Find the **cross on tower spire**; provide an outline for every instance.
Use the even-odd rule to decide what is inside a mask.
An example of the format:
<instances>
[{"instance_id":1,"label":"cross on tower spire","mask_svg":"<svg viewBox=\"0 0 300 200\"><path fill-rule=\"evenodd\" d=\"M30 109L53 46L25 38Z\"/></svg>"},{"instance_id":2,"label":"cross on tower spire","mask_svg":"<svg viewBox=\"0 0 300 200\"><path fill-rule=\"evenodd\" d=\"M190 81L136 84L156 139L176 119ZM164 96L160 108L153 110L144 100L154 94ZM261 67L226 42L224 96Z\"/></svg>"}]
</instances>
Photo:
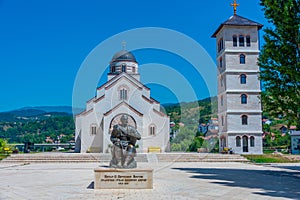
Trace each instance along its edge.
<instances>
[{"instance_id":1,"label":"cross on tower spire","mask_svg":"<svg viewBox=\"0 0 300 200\"><path fill-rule=\"evenodd\" d=\"M239 5L236 1L236 0L233 1L235 2L231 3L231 7L232 5L234 9L234 15L236 15L237 8Z\"/></svg>"},{"instance_id":2,"label":"cross on tower spire","mask_svg":"<svg viewBox=\"0 0 300 200\"><path fill-rule=\"evenodd\" d=\"M126 41L122 41L122 47L124 51L126 48Z\"/></svg>"}]
</instances>

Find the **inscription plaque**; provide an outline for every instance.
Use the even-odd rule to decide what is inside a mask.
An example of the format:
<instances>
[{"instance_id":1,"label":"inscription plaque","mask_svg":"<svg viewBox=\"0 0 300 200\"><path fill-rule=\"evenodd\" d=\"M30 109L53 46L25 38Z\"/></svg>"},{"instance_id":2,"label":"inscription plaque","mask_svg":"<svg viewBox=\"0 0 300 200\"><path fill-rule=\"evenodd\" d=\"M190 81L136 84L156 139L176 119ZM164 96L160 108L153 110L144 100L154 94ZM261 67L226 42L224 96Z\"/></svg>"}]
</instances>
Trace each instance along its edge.
<instances>
[{"instance_id":1,"label":"inscription plaque","mask_svg":"<svg viewBox=\"0 0 300 200\"><path fill-rule=\"evenodd\" d=\"M94 170L95 174L94 188L97 189L152 189L153 187L153 169L113 169L101 168L97 168Z\"/></svg>"}]
</instances>

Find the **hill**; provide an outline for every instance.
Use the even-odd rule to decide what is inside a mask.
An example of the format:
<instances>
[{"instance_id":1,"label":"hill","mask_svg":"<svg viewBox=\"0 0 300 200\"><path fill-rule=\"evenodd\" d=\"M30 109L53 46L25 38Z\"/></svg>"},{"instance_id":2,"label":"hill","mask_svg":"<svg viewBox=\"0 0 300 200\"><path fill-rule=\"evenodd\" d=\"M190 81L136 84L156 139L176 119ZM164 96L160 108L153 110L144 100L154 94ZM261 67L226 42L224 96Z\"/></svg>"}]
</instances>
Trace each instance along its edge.
<instances>
[{"instance_id":1,"label":"hill","mask_svg":"<svg viewBox=\"0 0 300 200\"><path fill-rule=\"evenodd\" d=\"M162 105L167 115L170 116L170 121L177 123L181 122L187 125L198 125L199 121L204 122L208 122L208 120L212 117L216 117L217 115L217 97L210 97L212 98L208 98L201 100L193 102L185 102L174 104L164 104Z\"/></svg>"},{"instance_id":2,"label":"hill","mask_svg":"<svg viewBox=\"0 0 300 200\"><path fill-rule=\"evenodd\" d=\"M6 139L11 143L20 143L28 141L36 143L50 142L60 140L58 141L64 142L73 141L74 139L75 126L71 107L65 106L57 106L53 107L45 106L41 106L37 107L27 107L7 112L0 113L0 137ZM162 109L170 116L170 120L176 123L183 123L190 135L194 136L199 122L199 120L207 120L216 114L217 106L217 101L215 97L193 102L162 105ZM181 131L183 135L185 131Z\"/></svg>"},{"instance_id":3,"label":"hill","mask_svg":"<svg viewBox=\"0 0 300 200\"><path fill-rule=\"evenodd\" d=\"M0 112L0 122L23 122L29 120L37 120L44 119L51 116L60 116L73 115L72 107L70 106L39 106L35 107L26 107L6 112ZM77 108L74 109L75 114L79 113L84 109Z\"/></svg>"}]
</instances>

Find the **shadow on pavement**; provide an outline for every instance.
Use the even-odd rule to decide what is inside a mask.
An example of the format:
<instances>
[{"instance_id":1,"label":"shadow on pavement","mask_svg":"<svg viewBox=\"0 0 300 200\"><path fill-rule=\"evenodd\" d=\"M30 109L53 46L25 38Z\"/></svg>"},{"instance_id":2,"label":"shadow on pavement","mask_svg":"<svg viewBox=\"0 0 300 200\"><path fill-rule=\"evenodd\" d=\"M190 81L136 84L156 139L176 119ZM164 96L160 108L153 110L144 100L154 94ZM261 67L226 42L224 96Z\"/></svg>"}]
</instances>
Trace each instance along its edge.
<instances>
[{"instance_id":1,"label":"shadow on pavement","mask_svg":"<svg viewBox=\"0 0 300 200\"><path fill-rule=\"evenodd\" d=\"M176 170L180 170L193 174L190 178L204 179L211 180L211 183L218 184L231 187L240 187L253 189L264 190L262 191L254 192L254 194L275 197L284 197L292 199L300 199L300 172L273 171L271 170L257 170L235 169L226 169L214 168L210 169L204 168L172 168Z\"/></svg>"}]
</instances>

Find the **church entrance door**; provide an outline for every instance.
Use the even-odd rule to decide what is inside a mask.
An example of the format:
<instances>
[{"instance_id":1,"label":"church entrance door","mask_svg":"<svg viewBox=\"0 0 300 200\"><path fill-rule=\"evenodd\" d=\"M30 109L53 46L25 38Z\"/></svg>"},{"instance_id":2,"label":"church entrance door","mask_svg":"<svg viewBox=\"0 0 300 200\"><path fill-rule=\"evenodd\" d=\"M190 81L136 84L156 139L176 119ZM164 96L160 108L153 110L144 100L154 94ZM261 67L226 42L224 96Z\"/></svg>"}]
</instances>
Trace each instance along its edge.
<instances>
[{"instance_id":1,"label":"church entrance door","mask_svg":"<svg viewBox=\"0 0 300 200\"><path fill-rule=\"evenodd\" d=\"M248 152L248 137L247 136L243 136L243 140L242 138L243 142L243 152Z\"/></svg>"}]
</instances>

